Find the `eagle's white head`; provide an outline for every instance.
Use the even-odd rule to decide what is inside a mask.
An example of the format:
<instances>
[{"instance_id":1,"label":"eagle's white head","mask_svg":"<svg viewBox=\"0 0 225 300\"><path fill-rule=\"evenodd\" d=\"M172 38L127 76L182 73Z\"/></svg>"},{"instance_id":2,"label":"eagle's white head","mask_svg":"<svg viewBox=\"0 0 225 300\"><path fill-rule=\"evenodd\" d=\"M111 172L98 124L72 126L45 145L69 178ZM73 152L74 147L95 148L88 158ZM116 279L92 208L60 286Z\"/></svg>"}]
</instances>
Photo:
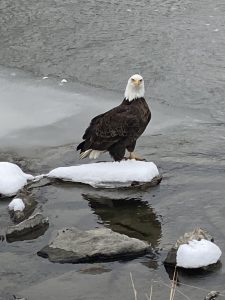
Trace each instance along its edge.
<instances>
[{"instance_id":1,"label":"eagle's white head","mask_svg":"<svg viewBox=\"0 0 225 300\"><path fill-rule=\"evenodd\" d=\"M136 75L131 76L128 81L125 91L125 99L131 101L136 98L139 98L144 97L145 90L144 87L144 81L142 76L138 74L134 74Z\"/></svg>"}]
</instances>

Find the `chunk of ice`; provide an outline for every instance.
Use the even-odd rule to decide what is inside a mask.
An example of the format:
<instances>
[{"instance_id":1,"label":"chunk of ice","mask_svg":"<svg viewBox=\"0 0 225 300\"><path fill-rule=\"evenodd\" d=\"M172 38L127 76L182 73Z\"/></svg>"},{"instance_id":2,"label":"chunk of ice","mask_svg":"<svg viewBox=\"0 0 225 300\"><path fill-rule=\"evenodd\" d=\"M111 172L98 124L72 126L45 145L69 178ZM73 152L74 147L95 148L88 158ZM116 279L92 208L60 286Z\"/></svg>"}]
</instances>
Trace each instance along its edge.
<instances>
[{"instance_id":1,"label":"chunk of ice","mask_svg":"<svg viewBox=\"0 0 225 300\"><path fill-rule=\"evenodd\" d=\"M210 265L216 263L219 259L222 253L219 247L215 244L210 241L203 239L199 241L195 240L189 241L189 243L180 245L180 246L177 251L177 256L176 258L177 262L177 266L185 268L199 268Z\"/></svg>"}]
</instances>

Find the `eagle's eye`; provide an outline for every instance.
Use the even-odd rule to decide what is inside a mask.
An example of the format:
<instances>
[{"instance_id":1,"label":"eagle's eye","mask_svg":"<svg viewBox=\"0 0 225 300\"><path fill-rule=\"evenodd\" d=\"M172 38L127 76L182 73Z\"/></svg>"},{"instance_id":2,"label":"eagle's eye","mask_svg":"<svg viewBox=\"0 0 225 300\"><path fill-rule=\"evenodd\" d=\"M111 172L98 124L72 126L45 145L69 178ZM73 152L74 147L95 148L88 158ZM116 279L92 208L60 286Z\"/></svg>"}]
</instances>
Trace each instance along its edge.
<instances>
[{"instance_id":1,"label":"eagle's eye","mask_svg":"<svg viewBox=\"0 0 225 300\"><path fill-rule=\"evenodd\" d=\"M131 78L132 82L134 82L136 80L133 78Z\"/></svg>"},{"instance_id":2,"label":"eagle's eye","mask_svg":"<svg viewBox=\"0 0 225 300\"><path fill-rule=\"evenodd\" d=\"M141 82L144 80L140 79L140 83Z\"/></svg>"}]
</instances>

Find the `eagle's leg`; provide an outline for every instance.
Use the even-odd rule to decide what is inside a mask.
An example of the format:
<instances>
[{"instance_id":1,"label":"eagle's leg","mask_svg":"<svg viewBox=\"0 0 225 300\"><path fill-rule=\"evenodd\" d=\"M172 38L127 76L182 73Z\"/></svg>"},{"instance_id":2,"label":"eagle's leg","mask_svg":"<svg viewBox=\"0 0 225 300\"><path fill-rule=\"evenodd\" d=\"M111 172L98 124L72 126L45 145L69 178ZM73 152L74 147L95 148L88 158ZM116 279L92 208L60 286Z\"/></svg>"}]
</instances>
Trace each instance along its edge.
<instances>
[{"instance_id":1,"label":"eagle's leg","mask_svg":"<svg viewBox=\"0 0 225 300\"><path fill-rule=\"evenodd\" d=\"M133 152L129 152L128 160L129 159L134 159L140 161L145 161L145 159L139 156Z\"/></svg>"}]
</instances>

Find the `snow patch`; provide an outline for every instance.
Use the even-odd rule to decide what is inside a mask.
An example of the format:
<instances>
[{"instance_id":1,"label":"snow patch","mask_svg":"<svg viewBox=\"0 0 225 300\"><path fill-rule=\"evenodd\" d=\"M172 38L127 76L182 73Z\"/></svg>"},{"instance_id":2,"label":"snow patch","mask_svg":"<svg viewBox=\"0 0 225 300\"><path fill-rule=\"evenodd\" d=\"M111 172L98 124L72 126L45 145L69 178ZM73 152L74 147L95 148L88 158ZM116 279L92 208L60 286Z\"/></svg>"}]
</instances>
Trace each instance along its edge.
<instances>
[{"instance_id":1,"label":"snow patch","mask_svg":"<svg viewBox=\"0 0 225 300\"><path fill-rule=\"evenodd\" d=\"M128 161L114 162L104 162L87 164L67 167L60 167L53 170L46 175L51 178L57 178L62 180L75 182L88 184L94 187L115 187L118 185L123 184L123 186L129 186L131 182L135 181L140 182L150 182L155 177L159 175L158 170L156 166L153 162L147 162L132 160L126 160Z\"/></svg>"},{"instance_id":2,"label":"snow patch","mask_svg":"<svg viewBox=\"0 0 225 300\"><path fill-rule=\"evenodd\" d=\"M22 199L18 198L14 198L9 204L8 206L9 210L18 211L23 211L25 207L25 205Z\"/></svg>"},{"instance_id":3,"label":"snow patch","mask_svg":"<svg viewBox=\"0 0 225 300\"><path fill-rule=\"evenodd\" d=\"M222 253L219 247L215 244L210 241L203 239L199 241L195 240L189 241L189 243L180 245L177 251L177 256L176 258L177 262L177 266L185 268L199 268L210 265L216 263L219 259Z\"/></svg>"},{"instance_id":4,"label":"snow patch","mask_svg":"<svg viewBox=\"0 0 225 300\"><path fill-rule=\"evenodd\" d=\"M6 162L0 162L0 195L7 196L12 196L16 194L21 188L27 184L27 180L32 180L34 177L32 175L24 173L17 165L12 163Z\"/></svg>"}]
</instances>

